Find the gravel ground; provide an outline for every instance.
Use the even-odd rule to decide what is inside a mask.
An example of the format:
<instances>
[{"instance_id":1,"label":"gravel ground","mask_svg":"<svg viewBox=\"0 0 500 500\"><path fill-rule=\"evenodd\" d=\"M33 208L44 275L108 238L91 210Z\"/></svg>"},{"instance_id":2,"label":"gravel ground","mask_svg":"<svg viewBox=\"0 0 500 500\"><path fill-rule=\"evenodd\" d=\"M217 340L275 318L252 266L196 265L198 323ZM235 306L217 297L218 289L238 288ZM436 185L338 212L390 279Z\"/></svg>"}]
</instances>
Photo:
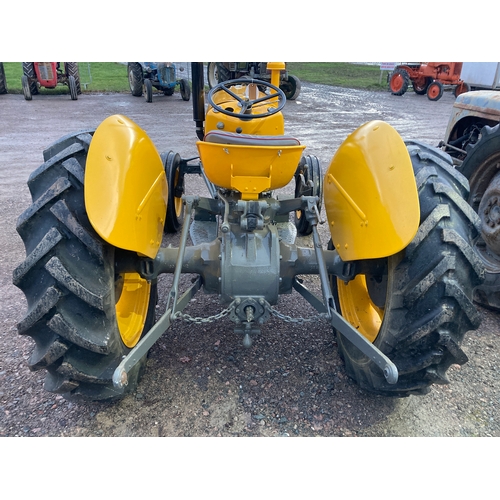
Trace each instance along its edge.
<instances>
[{"instance_id":1,"label":"gravel ground","mask_svg":"<svg viewBox=\"0 0 500 500\"><path fill-rule=\"evenodd\" d=\"M15 230L16 217L31 203L25 180L42 161L42 148L66 133L98 125L108 114L125 113L147 131L161 152L172 149L184 156L194 156L195 133L190 103L183 102L178 94L171 97L155 95L151 104L129 95L84 95L74 102L67 96L36 96L28 103L19 95L0 95L0 200L1 258L0 284L3 296L0 313L0 436L154 436L266 436L307 437L500 436L500 342L498 314L480 308L483 321L479 330L466 334L464 349L470 359L466 365L449 369L450 385L433 387L427 396L391 399L366 393L347 377L331 329L318 320L305 327L270 319L252 348L246 349L233 333L230 320L198 326L176 323L151 349L146 372L136 392L115 403L74 403L44 391L42 372L30 372L26 363L32 348L32 340L18 336L15 324L22 318L26 307L23 294L12 285L12 271L24 258L23 244ZM448 91L438 103L409 92L400 98L383 92L364 92L304 84L299 99L286 105L287 131L308 145L307 153L319 156L324 169L344 136L371 118L387 120L406 139L419 139L435 146L443 136L454 99ZM216 297L199 293L186 311L195 316L208 316L221 311ZM295 317L315 314L301 298L294 294L280 299L279 311ZM170 276L161 280L162 299L158 305L158 315L164 310ZM203 186L196 179L188 188L203 195ZM171 236L164 243L176 243Z\"/></svg>"}]
</instances>

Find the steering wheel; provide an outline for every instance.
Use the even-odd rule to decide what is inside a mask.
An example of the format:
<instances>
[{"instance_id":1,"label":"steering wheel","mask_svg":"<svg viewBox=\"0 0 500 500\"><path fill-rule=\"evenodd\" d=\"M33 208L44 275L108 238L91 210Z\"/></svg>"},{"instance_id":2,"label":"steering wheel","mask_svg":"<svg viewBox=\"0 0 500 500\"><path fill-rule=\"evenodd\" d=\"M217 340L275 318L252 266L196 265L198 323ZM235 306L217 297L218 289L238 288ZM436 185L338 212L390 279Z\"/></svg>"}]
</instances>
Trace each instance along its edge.
<instances>
[{"instance_id":1,"label":"steering wheel","mask_svg":"<svg viewBox=\"0 0 500 500\"><path fill-rule=\"evenodd\" d=\"M282 110L286 103L286 96L282 90L268 82L245 78L239 78L222 82L213 87L209 92L207 97L208 102L215 110L226 115L242 119L252 119L268 117ZM246 85L253 84L257 85L264 90L270 89L275 92L252 100L247 98L243 98L232 91L230 87L238 84L244 84ZM224 108L215 103L213 99L214 95L220 92L225 92L239 103L241 110L236 112ZM251 108L255 105L278 97L278 107L269 107L265 113L255 114L251 114Z\"/></svg>"}]
</instances>

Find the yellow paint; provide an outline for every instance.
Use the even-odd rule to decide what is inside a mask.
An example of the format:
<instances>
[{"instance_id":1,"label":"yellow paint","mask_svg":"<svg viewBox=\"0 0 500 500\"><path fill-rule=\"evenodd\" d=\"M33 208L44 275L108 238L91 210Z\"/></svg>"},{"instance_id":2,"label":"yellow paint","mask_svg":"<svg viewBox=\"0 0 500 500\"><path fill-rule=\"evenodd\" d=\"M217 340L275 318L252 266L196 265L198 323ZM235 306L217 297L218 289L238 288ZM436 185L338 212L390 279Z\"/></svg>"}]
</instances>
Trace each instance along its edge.
<instances>
[{"instance_id":1,"label":"yellow paint","mask_svg":"<svg viewBox=\"0 0 500 500\"><path fill-rule=\"evenodd\" d=\"M209 106L206 116L205 125L205 134L212 130L222 130L226 132L240 133L254 135L284 135L284 118L281 112L262 118L246 120L235 117L229 116L215 110ZM235 113L239 113L240 108L236 100L224 91L219 91L212 97L216 105ZM276 108L278 104L277 98L272 100L267 100L252 107L252 114L263 114L267 112L268 108ZM230 90L239 96L240 98L245 99L248 85L230 86ZM258 97L263 97L265 93L259 92Z\"/></svg>"},{"instance_id":2,"label":"yellow paint","mask_svg":"<svg viewBox=\"0 0 500 500\"><path fill-rule=\"evenodd\" d=\"M136 273L126 273L120 276L123 280L123 286L120 291L115 307L117 323L122 340L125 345L130 348L134 347L138 342L143 331L147 315L150 296L151 284L142 278Z\"/></svg>"},{"instance_id":3,"label":"yellow paint","mask_svg":"<svg viewBox=\"0 0 500 500\"><path fill-rule=\"evenodd\" d=\"M143 129L123 115L114 115L103 121L97 129L90 144L85 173L85 205L91 224L99 235L107 242L116 247L133 251L151 258L155 257L162 239L168 193L168 188L162 161L154 145Z\"/></svg>"},{"instance_id":4,"label":"yellow paint","mask_svg":"<svg viewBox=\"0 0 500 500\"><path fill-rule=\"evenodd\" d=\"M197 145L203 167L208 179L217 186L227 189L239 191L242 195L243 200L257 199L262 192L278 189L287 185L294 176L303 151L305 147L301 145L293 146L251 146L218 144L199 141Z\"/></svg>"},{"instance_id":5,"label":"yellow paint","mask_svg":"<svg viewBox=\"0 0 500 500\"><path fill-rule=\"evenodd\" d=\"M337 284L338 294L342 316L360 333L372 343L376 338L382 323L384 311L373 303L369 295L366 283L366 279L364 275L359 275L347 284L337 278Z\"/></svg>"},{"instance_id":6,"label":"yellow paint","mask_svg":"<svg viewBox=\"0 0 500 500\"><path fill-rule=\"evenodd\" d=\"M333 241L343 261L385 257L397 253L408 245L416 234L419 224L419 199L410 158L406 147L401 137L389 124L381 121L372 121L360 127L349 136L340 147L331 162L325 176L324 189L324 198L325 208Z\"/></svg>"}]
</instances>

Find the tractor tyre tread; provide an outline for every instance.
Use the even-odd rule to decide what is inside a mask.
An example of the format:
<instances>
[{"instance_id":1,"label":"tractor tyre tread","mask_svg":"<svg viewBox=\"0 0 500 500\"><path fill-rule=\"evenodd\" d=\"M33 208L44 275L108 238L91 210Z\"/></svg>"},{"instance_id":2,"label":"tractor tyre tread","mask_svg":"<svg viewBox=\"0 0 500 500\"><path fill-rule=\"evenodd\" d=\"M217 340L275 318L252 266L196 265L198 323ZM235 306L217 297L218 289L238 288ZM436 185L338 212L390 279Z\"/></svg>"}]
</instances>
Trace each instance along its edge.
<instances>
[{"instance_id":1,"label":"tractor tyre tread","mask_svg":"<svg viewBox=\"0 0 500 500\"><path fill-rule=\"evenodd\" d=\"M39 93L38 88L36 81L36 73L34 67L34 63L32 62L24 62L22 63L23 71L23 75L26 75L29 80L29 86L31 95L36 95Z\"/></svg>"},{"instance_id":2,"label":"tractor tyre tread","mask_svg":"<svg viewBox=\"0 0 500 500\"><path fill-rule=\"evenodd\" d=\"M446 372L452 364L464 364L468 359L460 346L466 332L478 328L481 319L472 301L472 290L483 280L484 268L472 249L472 240L478 236L479 219L463 198L463 190L467 183L454 169L450 158L446 161L438 150L412 140L406 144L412 161L419 195L421 216L420 226L414 239L400 255L388 257L389 273L387 298L382 325L374 344L395 363L400 374L396 385L389 384L378 367L338 333L337 338L347 372L364 389L385 395L402 397L428 393L431 385L448 383ZM338 285L334 279L334 292Z\"/></svg>"},{"instance_id":3,"label":"tractor tyre tread","mask_svg":"<svg viewBox=\"0 0 500 500\"><path fill-rule=\"evenodd\" d=\"M129 81L129 85L132 95L139 97L143 95L143 70L141 64L137 62L129 62L127 68Z\"/></svg>"},{"instance_id":4,"label":"tractor tyre tread","mask_svg":"<svg viewBox=\"0 0 500 500\"><path fill-rule=\"evenodd\" d=\"M76 86L77 95L80 95L82 93L81 89L81 85L79 72L78 63L76 62L67 62L66 64L65 62L66 68L67 76L73 76Z\"/></svg>"},{"instance_id":5,"label":"tractor tyre tread","mask_svg":"<svg viewBox=\"0 0 500 500\"><path fill-rule=\"evenodd\" d=\"M31 370L46 369L45 389L62 395L68 399L98 400L119 398L135 388L146 360L146 355L129 374L129 385L123 390L114 389L112 378L114 370L128 350L121 340L115 317L115 283L114 266L117 250L99 237L92 227L86 213L83 192L84 173L88 148L92 131L84 132L66 136L48 148L45 162L29 176L28 184L33 203L19 216L16 228L25 245L26 259L13 271L13 283L24 292L27 302L27 312L17 326L19 334L32 337L35 344L28 363ZM147 322L148 326L153 323L157 287L152 286Z\"/></svg>"}]
</instances>

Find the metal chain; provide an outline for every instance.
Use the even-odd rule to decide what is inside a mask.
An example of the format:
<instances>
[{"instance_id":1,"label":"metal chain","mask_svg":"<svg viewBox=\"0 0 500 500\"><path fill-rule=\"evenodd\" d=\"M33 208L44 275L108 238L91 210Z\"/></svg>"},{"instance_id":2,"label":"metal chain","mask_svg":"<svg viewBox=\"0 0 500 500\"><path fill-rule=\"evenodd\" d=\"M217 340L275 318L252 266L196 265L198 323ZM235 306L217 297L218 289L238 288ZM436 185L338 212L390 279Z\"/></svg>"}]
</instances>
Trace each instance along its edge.
<instances>
[{"instance_id":1,"label":"metal chain","mask_svg":"<svg viewBox=\"0 0 500 500\"><path fill-rule=\"evenodd\" d=\"M178 311L171 317L175 320L179 319L196 324L205 324L212 323L225 317L231 313L234 309L234 305L233 303L228 307L215 315L204 318L202 317L192 317L191 315ZM320 313L317 315L307 318L300 317L296 318L283 314L269 306L268 311L277 318L285 322L297 324L301 324L315 321L317 318L328 321L328 315L325 313Z\"/></svg>"},{"instance_id":2,"label":"metal chain","mask_svg":"<svg viewBox=\"0 0 500 500\"><path fill-rule=\"evenodd\" d=\"M285 322L293 323L298 324L302 324L307 322L311 322L317 320L318 318L323 319L328 321L328 315L325 313L319 313L318 315L307 318L297 317L299 318L293 318L290 316L281 313L274 309L270 307L268 309L272 315L280 319Z\"/></svg>"},{"instance_id":3,"label":"metal chain","mask_svg":"<svg viewBox=\"0 0 500 500\"><path fill-rule=\"evenodd\" d=\"M215 315L204 318L200 317L193 317L188 314L177 311L173 316L173 320L181 319L187 322L191 322L197 324L202 324L211 323L221 319L231 313L234 307L232 303L230 306L222 311Z\"/></svg>"}]
</instances>

